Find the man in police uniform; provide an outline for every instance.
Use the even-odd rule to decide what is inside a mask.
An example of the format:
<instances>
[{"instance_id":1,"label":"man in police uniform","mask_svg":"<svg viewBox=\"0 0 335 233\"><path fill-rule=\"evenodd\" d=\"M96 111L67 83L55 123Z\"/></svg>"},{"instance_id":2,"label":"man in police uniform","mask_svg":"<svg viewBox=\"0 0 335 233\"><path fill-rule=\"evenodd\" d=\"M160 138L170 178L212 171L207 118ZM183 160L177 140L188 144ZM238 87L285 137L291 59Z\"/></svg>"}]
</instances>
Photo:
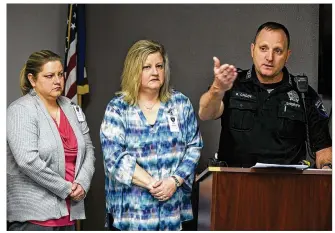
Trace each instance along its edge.
<instances>
[{"instance_id":1,"label":"man in police uniform","mask_svg":"<svg viewBox=\"0 0 335 233\"><path fill-rule=\"evenodd\" d=\"M221 118L221 132L218 159L226 162L228 166L243 167L251 167L257 162L281 164L297 164L306 158L306 149L305 142L307 137L306 128L306 119L308 123L310 147L316 158L315 163L317 168L331 168L332 155L331 142L328 126L328 117L321 100L315 91L309 85L305 100L307 117L305 116L304 105L293 75L289 74L285 66L291 52L290 47L290 38L288 30L283 25L273 22L267 22L258 28L254 41L251 45L251 56L254 64L250 70L239 71L232 65L226 64L220 65L220 60L214 56L214 79L213 83L207 92L203 94L200 100L199 116L201 120L210 120Z\"/></svg>"}]
</instances>

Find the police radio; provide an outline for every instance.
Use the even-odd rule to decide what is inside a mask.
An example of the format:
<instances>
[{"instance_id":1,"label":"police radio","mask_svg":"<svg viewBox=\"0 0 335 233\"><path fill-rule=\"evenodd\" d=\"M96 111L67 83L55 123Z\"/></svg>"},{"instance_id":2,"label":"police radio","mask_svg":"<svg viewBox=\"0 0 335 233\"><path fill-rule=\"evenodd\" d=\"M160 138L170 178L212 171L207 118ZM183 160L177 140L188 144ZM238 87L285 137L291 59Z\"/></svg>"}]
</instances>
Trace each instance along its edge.
<instances>
[{"instance_id":1,"label":"police radio","mask_svg":"<svg viewBox=\"0 0 335 233\"><path fill-rule=\"evenodd\" d=\"M314 166L315 156L315 155L311 150L310 146L309 135L308 120L306 107L305 102L305 93L307 93L308 89L308 79L306 75L304 74L300 75L298 75L294 77L295 84L298 91L301 95L304 109L306 125L306 135L307 151L310 158L312 159L312 166ZM305 161L304 159L302 162L303 163L310 166L311 164L306 162L308 162L308 161L307 157Z\"/></svg>"},{"instance_id":2,"label":"police radio","mask_svg":"<svg viewBox=\"0 0 335 233\"><path fill-rule=\"evenodd\" d=\"M304 75L299 75L294 78L294 80L295 80L298 91L303 94L307 92L308 90L308 80L307 76L303 74ZM303 97L304 99L304 96Z\"/></svg>"}]
</instances>

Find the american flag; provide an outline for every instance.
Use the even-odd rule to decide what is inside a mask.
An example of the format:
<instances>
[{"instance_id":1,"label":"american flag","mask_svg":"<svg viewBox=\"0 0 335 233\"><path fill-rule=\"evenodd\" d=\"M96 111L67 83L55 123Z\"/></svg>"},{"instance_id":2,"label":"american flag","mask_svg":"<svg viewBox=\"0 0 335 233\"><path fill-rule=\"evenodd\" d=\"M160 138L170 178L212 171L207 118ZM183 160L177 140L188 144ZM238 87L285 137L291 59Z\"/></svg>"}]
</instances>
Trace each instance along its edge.
<instances>
[{"instance_id":1,"label":"american flag","mask_svg":"<svg viewBox=\"0 0 335 233\"><path fill-rule=\"evenodd\" d=\"M82 95L89 93L89 88L86 71L85 64L86 47L85 16L85 4L69 4L68 8L68 12L66 32L65 58L64 65L65 82L64 95L71 99L73 103L78 103L78 101L81 106L81 98L78 98L77 95L81 96Z\"/></svg>"}]
</instances>

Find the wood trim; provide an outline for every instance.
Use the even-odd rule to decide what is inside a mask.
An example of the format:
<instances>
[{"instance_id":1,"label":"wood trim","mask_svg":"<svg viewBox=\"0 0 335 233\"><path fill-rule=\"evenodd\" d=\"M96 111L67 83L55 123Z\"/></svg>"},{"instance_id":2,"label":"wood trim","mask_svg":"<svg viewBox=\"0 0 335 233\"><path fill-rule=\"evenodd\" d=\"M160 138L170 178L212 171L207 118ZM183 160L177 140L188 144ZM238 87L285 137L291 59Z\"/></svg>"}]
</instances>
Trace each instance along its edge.
<instances>
[{"instance_id":1,"label":"wood trim","mask_svg":"<svg viewBox=\"0 0 335 233\"><path fill-rule=\"evenodd\" d=\"M275 174L277 173L292 174L296 174L321 175L332 175L332 170L330 169L312 169L300 170L285 168L279 169L281 168L246 168L226 167L209 167L204 171L208 170L210 172L229 172L250 173L271 173Z\"/></svg>"}]
</instances>

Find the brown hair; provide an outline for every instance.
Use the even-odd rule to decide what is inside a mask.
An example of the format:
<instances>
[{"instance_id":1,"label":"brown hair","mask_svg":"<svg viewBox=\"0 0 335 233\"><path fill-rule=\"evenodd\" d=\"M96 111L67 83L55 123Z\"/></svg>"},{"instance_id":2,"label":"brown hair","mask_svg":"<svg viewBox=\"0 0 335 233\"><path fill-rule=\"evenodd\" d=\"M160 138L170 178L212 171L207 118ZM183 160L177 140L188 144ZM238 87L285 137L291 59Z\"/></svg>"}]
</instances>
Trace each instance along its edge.
<instances>
[{"instance_id":1,"label":"brown hair","mask_svg":"<svg viewBox=\"0 0 335 233\"><path fill-rule=\"evenodd\" d=\"M28 74L32 74L35 80L37 78L39 71L40 73L42 68L47 62L52 61L58 61L62 62L61 57L57 54L51 51L47 50L40 50L42 51L32 53L29 57L26 63L23 67L20 73L20 88L23 95L27 94L32 88L32 86L28 78Z\"/></svg>"}]
</instances>

